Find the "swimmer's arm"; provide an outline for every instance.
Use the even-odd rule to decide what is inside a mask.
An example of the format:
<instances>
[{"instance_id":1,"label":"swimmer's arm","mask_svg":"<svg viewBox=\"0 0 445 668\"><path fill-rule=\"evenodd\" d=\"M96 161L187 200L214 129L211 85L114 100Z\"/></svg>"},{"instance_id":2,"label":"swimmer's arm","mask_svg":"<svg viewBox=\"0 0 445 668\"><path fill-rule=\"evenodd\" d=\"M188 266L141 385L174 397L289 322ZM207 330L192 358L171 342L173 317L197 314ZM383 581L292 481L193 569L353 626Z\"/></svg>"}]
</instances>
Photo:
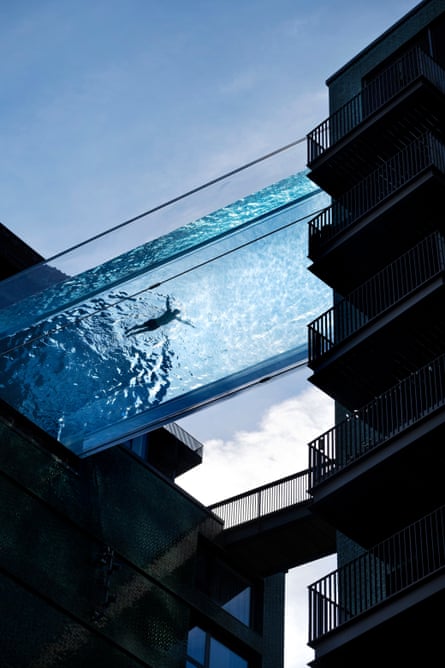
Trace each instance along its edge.
<instances>
[{"instance_id":1,"label":"swimmer's arm","mask_svg":"<svg viewBox=\"0 0 445 668\"><path fill-rule=\"evenodd\" d=\"M185 320L179 317L175 318L182 323L185 324L186 324L194 328L196 328L196 326L191 322L187 320Z\"/></svg>"}]
</instances>

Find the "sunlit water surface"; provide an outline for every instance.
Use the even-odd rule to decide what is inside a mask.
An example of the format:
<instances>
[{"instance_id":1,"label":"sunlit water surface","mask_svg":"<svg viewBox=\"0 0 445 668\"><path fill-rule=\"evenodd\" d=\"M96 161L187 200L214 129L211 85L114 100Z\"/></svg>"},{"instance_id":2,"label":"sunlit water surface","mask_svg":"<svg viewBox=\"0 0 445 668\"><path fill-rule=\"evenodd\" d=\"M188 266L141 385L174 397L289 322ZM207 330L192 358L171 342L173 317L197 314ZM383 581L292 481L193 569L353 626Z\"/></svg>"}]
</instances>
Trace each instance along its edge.
<instances>
[{"instance_id":1,"label":"sunlit water surface","mask_svg":"<svg viewBox=\"0 0 445 668\"><path fill-rule=\"evenodd\" d=\"M317 190L302 173L296 175L73 278L65 276L43 291L4 307L1 312L0 396L65 445L81 455L185 415L198 406L292 366L307 357L306 324L329 306L330 292L307 269L307 221L315 211L327 205L327 196ZM147 330L128 334L127 329L160 317Z\"/></svg>"}]
</instances>

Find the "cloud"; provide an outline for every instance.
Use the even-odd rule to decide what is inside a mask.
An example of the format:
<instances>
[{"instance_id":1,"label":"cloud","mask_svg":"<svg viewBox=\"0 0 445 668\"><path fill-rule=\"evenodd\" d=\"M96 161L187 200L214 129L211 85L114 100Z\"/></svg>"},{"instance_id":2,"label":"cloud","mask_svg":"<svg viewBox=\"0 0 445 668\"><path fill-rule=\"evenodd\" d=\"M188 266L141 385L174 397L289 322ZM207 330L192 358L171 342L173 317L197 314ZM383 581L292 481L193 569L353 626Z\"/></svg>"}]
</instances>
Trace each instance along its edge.
<instances>
[{"instance_id":1,"label":"cloud","mask_svg":"<svg viewBox=\"0 0 445 668\"><path fill-rule=\"evenodd\" d=\"M204 441L204 460L202 465L180 477L176 482L196 498L207 505L307 468L307 443L329 428L334 424L334 405L332 400L315 387L306 384L305 389L294 396L274 404L260 417L257 428L237 430L232 437L224 439L213 438ZM336 567L336 557L331 556L290 570L286 577L285 632L285 668L304 668L313 658L313 651L308 646L308 605L307 586ZM256 393L254 388L248 397L249 405L241 394L239 401L235 399L227 413L229 417L238 406L244 407L251 414L255 408L254 398ZM250 414L245 420L252 419ZM297 384L297 377L292 376Z\"/></svg>"},{"instance_id":2,"label":"cloud","mask_svg":"<svg viewBox=\"0 0 445 668\"><path fill-rule=\"evenodd\" d=\"M223 95L228 95L244 93L253 89L260 84L260 77L259 72L251 70L247 70L237 74L231 79L226 82L221 84L220 89L220 93Z\"/></svg>"},{"instance_id":3,"label":"cloud","mask_svg":"<svg viewBox=\"0 0 445 668\"><path fill-rule=\"evenodd\" d=\"M296 396L271 406L261 419L257 428L252 430L237 430L230 439L211 439L204 442L203 464L180 477L176 482L203 503L207 505L307 468L308 454L307 443L331 426L334 420L333 411L333 402L316 388L309 387Z\"/></svg>"},{"instance_id":4,"label":"cloud","mask_svg":"<svg viewBox=\"0 0 445 668\"><path fill-rule=\"evenodd\" d=\"M307 587L318 579L336 568L336 556L329 556L291 570L287 575L286 582L285 627L285 641L284 664L286 668L304 668L313 658L313 650L307 645L308 637L308 598Z\"/></svg>"}]
</instances>

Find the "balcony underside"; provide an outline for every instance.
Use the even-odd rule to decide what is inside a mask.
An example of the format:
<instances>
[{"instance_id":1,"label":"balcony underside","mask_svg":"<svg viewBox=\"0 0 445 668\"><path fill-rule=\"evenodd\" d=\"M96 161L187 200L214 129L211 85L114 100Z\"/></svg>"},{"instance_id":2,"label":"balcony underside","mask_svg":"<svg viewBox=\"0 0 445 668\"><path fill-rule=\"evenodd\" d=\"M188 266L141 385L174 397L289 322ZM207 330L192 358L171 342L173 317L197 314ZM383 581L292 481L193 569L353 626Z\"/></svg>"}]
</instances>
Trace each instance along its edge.
<instances>
[{"instance_id":1,"label":"balcony underside","mask_svg":"<svg viewBox=\"0 0 445 668\"><path fill-rule=\"evenodd\" d=\"M248 571L259 576L265 576L280 572L284 572L289 569L335 553L336 549L336 530L323 519L311 513L311 500L225 530L219 535L218 540L232 556L243 561Z\"/></svg>"},{"instance_id":2,"label":"balcony underside","mask_svg":"<svg viewBox=\"0 0 445 668\"><path fill-rule=\"evenodd\" d=\"M313 259L313 263L309 268L312 273L341 294L346 294L365 281L377 271L416 244L426 235L434 230L443 228L443 217L438 213L442 210L445 185L445 175L431 167L420 174L394 195L381 203L344 230L340 230ZM382 245L383 234L385 241Z\"/></svg>"},{"instance_id":3,"label":"balcony underside","mask_svg":"<svg viewBox=\"0 0 445 668\"><path fill-rule=\"evenodd\" d=\"M145 459L153 466L167 476L174 479L202 463L202 448L198 450L190 448L187 444L175 435L171 433L165 428L160 428L149 433L149 443Z\"/></svg>"},{"instance_id":4,"label":"balcony underside","mask_svg":"<svg viewBox=\"0 0 445 668\"><path fill-rule=\"evenodd\" d=\"M445 434L445 406L381 445L372 449L317 485L313 490L313 511L332 524L340 531L365 548L369 548L394 534L406 525L427 514L445 502L443 472L445 464L445 452L443 445ZM421 450L421 465L418 457Z\"/></svg>"},{"instance_id":5,"label":"balcony underside","mask_svg":"<svg viewBox=\"0 0 445 668\"><path fill-rule=\"evenodd\" d=\"M340 627L312 645L316 649L315 660L309 664L314 668L357 668L357 656L367 658L362 665L409 666L437 665L437 658L443 655L443 611L445 603L445 573L439 571L430 577L404 591Z\"/></svg>"},{"instance_id":6,"label":"balcony underside","mask_svg":"<svg viewBox=\"0 0 445 668\"><path fill-rule=\"evenodd\" d=\"M364 326L316 360L308 363L314 374L308 379L315 385L349 410L355 410L369 402L405 377L444 352L445 342L444 275L440 274L413 294ZM410 334L404 337L405 332Z\"/></svg>"},{"instance_id":7,"label":"balcony underside","mask_svg":"<svg viewBox=\"0 0 445 668\"><path fill-rule=\"evenodd\" d=\"M437 131L445 112L445 96L429 82L421 78L414 82L388 103L359 124L353 130L322 153L319 157L309 164L311 180L332 196L337 197L343 192L368 175L373 168L389 157L394 151L412 141L414 127L419 134L428 130Z\"/></svg>"}]
</instances>

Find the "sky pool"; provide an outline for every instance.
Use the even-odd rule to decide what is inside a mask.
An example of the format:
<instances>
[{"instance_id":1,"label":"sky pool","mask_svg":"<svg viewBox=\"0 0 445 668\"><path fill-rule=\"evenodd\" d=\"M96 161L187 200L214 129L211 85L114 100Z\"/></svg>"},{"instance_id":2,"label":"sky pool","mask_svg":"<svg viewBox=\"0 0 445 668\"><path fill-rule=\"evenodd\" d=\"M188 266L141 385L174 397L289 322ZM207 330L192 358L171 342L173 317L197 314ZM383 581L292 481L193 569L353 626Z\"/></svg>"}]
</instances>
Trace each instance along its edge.
<instances>
[{"instance_id":1,"label":"sky pool","mask_svg":"<svg viewBox=\"0 0 445 668\"><path fill-rule=\"evenodd\" d=\"M315 187L302 172L76 275L68 274L65 269L69 264L63 256L0 283L0 397L76 453L85 455L180 418L205 404L304 362L307 354L307 323L330 306L331 292L307 270L307 221L329 203L328 196Z\"/></svg>"}]
</instances>

